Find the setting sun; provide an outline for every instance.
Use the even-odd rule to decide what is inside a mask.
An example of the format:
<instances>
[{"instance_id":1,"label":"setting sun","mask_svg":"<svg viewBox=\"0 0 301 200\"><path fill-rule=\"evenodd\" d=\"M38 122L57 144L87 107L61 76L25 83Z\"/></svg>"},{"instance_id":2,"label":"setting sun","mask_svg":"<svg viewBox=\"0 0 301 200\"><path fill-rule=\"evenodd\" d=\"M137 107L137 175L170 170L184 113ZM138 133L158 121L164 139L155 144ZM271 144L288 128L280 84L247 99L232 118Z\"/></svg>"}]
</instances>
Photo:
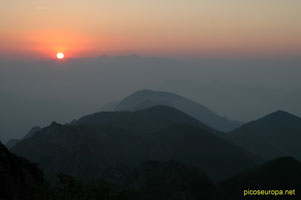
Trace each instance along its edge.
<instances>
[{"instance_id":1,"label":"setting sun","mask_svg":"<svg viewBox=\"0 0 301 200\"><path fill-rule=\"evenodd\" d=\"M59 58L61 61L64 57L64 54L62 52L58 52L56 56L58 60Z\"/></svg>"}]
</instances>

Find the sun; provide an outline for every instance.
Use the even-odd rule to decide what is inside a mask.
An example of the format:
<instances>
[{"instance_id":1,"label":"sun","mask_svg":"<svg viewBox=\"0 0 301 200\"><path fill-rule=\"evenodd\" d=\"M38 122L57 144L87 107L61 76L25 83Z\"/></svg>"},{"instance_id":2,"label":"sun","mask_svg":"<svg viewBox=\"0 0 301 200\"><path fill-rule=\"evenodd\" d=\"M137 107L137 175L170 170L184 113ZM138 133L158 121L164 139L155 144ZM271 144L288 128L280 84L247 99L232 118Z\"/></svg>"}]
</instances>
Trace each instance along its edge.
<instances>
[{"instance_id":1,"label":"sun","mask_svg":"<svg viewBox=\"0 0 301 200\"><path fill-rule=\"evenodd\" d=\"M64 58L64 54L62 52L58 52L56 55L57 59L62 60Z\"/></svg>"}]
</instances>

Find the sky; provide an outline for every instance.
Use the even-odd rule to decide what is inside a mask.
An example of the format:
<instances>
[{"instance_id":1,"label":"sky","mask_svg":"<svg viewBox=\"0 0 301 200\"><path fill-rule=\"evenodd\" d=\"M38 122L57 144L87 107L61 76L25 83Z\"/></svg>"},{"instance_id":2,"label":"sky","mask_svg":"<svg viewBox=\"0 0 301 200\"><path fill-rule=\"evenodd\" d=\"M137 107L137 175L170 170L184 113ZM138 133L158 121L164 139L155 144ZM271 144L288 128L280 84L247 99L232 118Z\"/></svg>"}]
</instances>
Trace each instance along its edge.
<instances>
[{"instance_id":1,"label":"sky","mask_svg":"<svg viewBox=\"0 0 301 200\"><path fill-rule=\"evenodd\" d=\"M0 57L44 59L55 58L56 53L62 51L68 58L91 57L102 55L124 55L131 54L155 56L186 56L190 57L209 56L301 56L301 0L295 0L170 0L116 0L112 1L104 0L87 0L83 1L61 0L9 0L11 1L0 1Z\"/></svg>"}]
</instances>

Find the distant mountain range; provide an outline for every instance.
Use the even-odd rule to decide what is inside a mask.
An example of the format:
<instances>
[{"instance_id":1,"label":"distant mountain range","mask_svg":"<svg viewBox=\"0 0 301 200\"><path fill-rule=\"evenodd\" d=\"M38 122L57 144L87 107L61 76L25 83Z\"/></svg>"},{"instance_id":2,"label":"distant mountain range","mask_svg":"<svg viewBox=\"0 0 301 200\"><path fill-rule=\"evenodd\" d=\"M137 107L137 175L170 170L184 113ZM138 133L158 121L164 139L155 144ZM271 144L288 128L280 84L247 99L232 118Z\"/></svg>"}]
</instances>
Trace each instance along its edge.
<instances>
[{"instance_id":1,"label":"distant mountain range","mask_svg":"<svg viewBox=\"0 0 301 200\"><path fill-rule=\"evenodd\" d=\"M248 123L236 129L230 133L231 141L237 144L252 153L268 160L281 156L292 156L300 160L301 158L301 150L300 146L301 142L301 118L297 116L291 114L284 111L277 111L264 117L254 121Z\"/></svg>"},{"instance_id":2,"label":"distant mountain range","mask_svg":"<svg viewBox=\"0 0 301 200\"><path fill-rule=\"evenodd\" d=\"M232 175L238 171L243 170L262 162L260 159L216 135L214 130L188 115L171 107L161 106L156 106L148 109L131 112L130 111L114 112L102 112L89 115L81 118L77 121L64 125L58 124L54 122L49 126L38 131L31 137L18 142L11 150L19 155L37 163L44 169L47 177L51 179L55 174L61 171L84 179L88 179L92 177L101 177L107 168L118 164L122 164L132 167L136 166L140 161L149 159L168 160L173 159L181 161L192 166L201 167L211 177L215 179L220 179Z\"/></svg>"},{"instance_id":3,"label":"distant mountain range","mask_svg":"<svg viewBox=\"0 0 301 200\"><path fill-rule=\"evenodd\" d=\"M226 134L213 129L205 124L185 113L174 108L161 105L135 111L100 112L88 115L64 125L55 122L44 128L35 127L11 148L11 151L31 161L26 160L11 153L0 143L0 198L11 199L6 196L14 194L28 196L36 195L44 199L78 199L80 194L84 200L101 195L106 195L105 188L109 190L110 200L114 199L116 195L122 200L132 199L137 200L174 200L181 199L194 200L204 198L210 200L239 200L244 198L243 194L244 190L260 189L265 190L281 189L286 190L298 190L301 186L301 163L292 157L278 157L284 155L292 155L297 158L300 154L299 142L300 124L300 118L284 111L277 111L262 118L246 124ZM64 187L56 184L55 189L47 190L47 185L39 168L30 162L34 162L42 168L51 187L58 181L57 174ZM278 158L264 163L260 157L267 159ZM289 199L298 198L298 192L296 196L285 196ZM97 181L101 177L100 181L90 182L91 178ZM78 180L71 177L75 176Z\"/></svg>"},{"instance_id":4,"label":"distant mountain range","mask_svg":"<svg viewBox=\"0 0 301 200\"><path fill-rule=\"evenodd\" d=\"M142 200L165 199L169 200L184 199L193 200L203 198L210 200L241 200L244 189L286 189L291 190L301 187L301 166L299 161L301 157L300 145L301 141L301 118L284 111L277 111L254 121L242 125L227 133L214 129L212 123L216 121L215 126L223 124L234 124L230 120L220 117L205 107L182 97L170 93L141 90L124 99L118 104L110 105L108 110L114 108L114 111L104 111L87 115L66 124L53 123L45 128L34 127L21 140L11 140L7 145L12 152L29 160L25 160L13 155L2 145L0 155L0 176L8 179L17 180L25 174L20 174L15 178L8 178L1 173L1 166L9 175L11 167L4 169L7 165L7 155L21 163L35 162L44 170L46 180L53 185L57 180L57 173L70 174L61 176L74 184L81 184L80 193L88 198L90 194L89 185L85 185L85 181L101 179L113 183L121 194L125 191L133 191L135 200ZM38 168L31 166L35 173L31 176L37 176L42 186L44 179ZM63 190L54 194L57 199L61 195L73 195ZM21 193L16 187L18 181L12 183L11 190ZM34 184L29 181L30 190L37 194ZM71 177L73 176L84 182L78 183ZM23 171L29 170L26 166ZM264 160L272 160L265 163Z\"/></svg>"},{"instance_id":5,"label":"distant mountain range","mask_svg":"<svg viewBox=\"0 0 301 200\"><path fill-rule=\"evenodd\" d=\"M141 90L127 97L116 106L114 112L99 112L85 116L64 125L54 122L49 126L42 129L38 127L34 128L20 141L12 141L6 145L14 152L30 160L40 164L45 171L48 178L54 177L55 174L61 171L85 179L92 177L101 177L107 169L115 165L122 164L129 167L137 166L141 160L160 160L164 161L172 159L182 162L190 166L200 167L213 179L220 179L231 176L237 172L261 163L263 159L268 160L282 156L293 156L297 159L301 159L300 142L301 122L300 118L284 111L277 111L262 118L243 125L226 134L212 128L199 118L223 120L229 123L227 119L220 117L205 107L182 97L166 92L156 92L148 90Z\"/></svg>"},{"instance_id":6,"label":"distant mountain range","mask_svg":"<svg viewBox=\"0 0 301 200\"><path fill-rule=\"evenodd\" d=\"M188 114L211 127L217 130L224 131L229 131L243 124L243 122L241 122L230 120L225 117L220 116L201 104L197 103L178 95L171 93L167 92L147 90L145 89L134 93L130 95L124 99L115 107L115 111L134 111L149 108L158 105L163 105L172 107L184 112Z\"/></svg>"},{"instance_id":7,"label":"distant mountain range","mask_svg":"<svg viewBox=\"0 0 301 200\"><path fill-rule=\"evenodd\" d=\"M120 102L112 102L108 103L101 107L98 111L135 111L152 107L158 105L162 105L169 106L182 111L188 114L211 127L217 130L224 131L230 131L239 126L243 124L243 122L233 121L226 118L218 115L204 106L198 103L194 102L190 100L172 93L164 92L160 92L148 90L141 90L129 96ZM13 138L7 142L6 146L9 148L13 147L20 139ZM9 127L1 132L9 134ZM7 104L12 100L7 100L3 105ZM25 110L22 115L31 111ZM50 109L53 110L61 110L60 108ZM37 120L37 124L40 124L39 120ZM20 107L20 101L17 108ZM72 116L72 114L63 114L68 115ZM13 119L10 120L10 123L12 123ZM50 107L46 105L46 108ZM19 114L15 114L15 116ZM25 116L22 118L26 118Z\"/></svg>"},{"instance_id":8,"label":"distant mountain range","mask_svg":"<svg viewBox=\"0 0 301 200\"><path fill-rule=\"evenodd\" d=\"M273 88L272 85L266 86L260 84L260 83L252 81L252 83L237 82L233 80L233 74L226 80L213 80L207 81L203 79L195 80L187 79L189 80L181 79L173 79L159 83L151 88L158 90L171 92L192 99L197 102L200 102L216 112L227 115L231 119L236 119L244 121L249 121L260 117L268 113L270 113L276 110L284 110L297 115L301 117L301 108L299 104L301 100L301 93L300 89L293 89L291 86L286 89L282 88L285 84L278 85L278 87ZM284 67L283 69L288 69Z\"/></svg>"}]
</instances>

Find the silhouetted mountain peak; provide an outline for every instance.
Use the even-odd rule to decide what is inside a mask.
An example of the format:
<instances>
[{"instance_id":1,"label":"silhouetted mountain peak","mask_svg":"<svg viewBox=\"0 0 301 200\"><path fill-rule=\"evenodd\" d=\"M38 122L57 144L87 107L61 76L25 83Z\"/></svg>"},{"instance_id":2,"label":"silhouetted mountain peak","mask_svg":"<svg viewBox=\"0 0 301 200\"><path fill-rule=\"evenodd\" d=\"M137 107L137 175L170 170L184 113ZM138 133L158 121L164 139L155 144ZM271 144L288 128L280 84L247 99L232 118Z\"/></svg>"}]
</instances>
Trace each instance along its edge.
<instances>
[{"instance_id":1,"label":"silhouetted mountain peak","mask_svg":"<svg viewBox=\"0 0 301 200\"><path fill-rule=\"evenodd\" d=\"M244 125L237 129L238 130L242 128L251 127L255 127L253 126L264 124L265 127L274 127L281 126L288 123L299 123L301 122L301 118L297 116L282 110L278 110L263 117L256 120L250 122Z\"/></svg>"},{"instance_id":2,"label":"silhouetted mountain peak","mask_svg":"<svg viewBox=\"0 0 301 200\"><path fill-rule=\"evenodd\" d=\"M69 128L70 129L68 125L63 125L58 123L54 121L50 124L50 125L38 131L36 135L35 133L33 137L40 135L39 136L43 135L43 137L47 135L52 137L54 140L54 138L58 138L63 137L61 136L65 134L63 133L68 133L70 132Z\"/></svg>"},{"instance_id":3,"label":"silhouetted mountain peak","mask_svg":"<svg viewBox=\"0 0 301 200\"><path fill-rule=\"evenodd\" d=\"M159 98L163 98L170 97L179 98L183 99L188 100L187 98L168 92L164 91L156 91L148 89L143 89L138 91L137 91L125 98L123 101L129 100L135 98L140 98L142 97L146 99L146 98L150 98L150 97L154 98L158 97Z\"/></svg>"},{"instance_id":4,"label":"silhouetted mountain peak","mask_svg":"<svg viewBox=\"0 0 301 200\"><path fill-rule=\"evenodd\" d=\"M211 127L221 131L226 131L233 130L233 128L240 126L242 122L233 121L229 120L224 117L220 116L212 111L208 108L196 102L190 100L184 97L169 92L161 91L153 91L148 89L144 89L136 92L123 99L115 108L116 111L134 111L141 110L156 106L161 105L172 107L177 109L195 118Z\"/></svg>"},{"instance_id":5,"label":"silhouetted mountain peak","mask_svg":"<svg viewBox=\"0 0 301 200\"><path fill-rule=\"evenodd\" d=\"M159 93L163 94L161 93L173 95L177 96L177 95L167 92L160 91L156 91L148 89L142 89L140 90L139 90L135 92L131 95L130 96L138 95L143 94L143 95L146 94L161 94Z\"/></svg>"},{"instance_id":6,"label":"silhouetted mountain peak","mask_svg":"<svg viewBox=\"0 0 301 200\"><path fill-rule=\"evenodd\" d=\"M270 114L265 116L266 117L261 118L261 120L274 120L272 121L279 120L299 120L301 119L297 116L282 110L277 110L279 111L276 111Z\"/></svg>"},{"instance_id":7,"label":"silhouetted mountain peak","mask_svg":"<svg viewBox=\"0 0 301 200\"><path fill-rule=\"evenodd\" d=\"M57 129L67 127L67 126L61 124L54 121L53 121L48 128L47 126L46 129L56 130Z\"/></svg>"},{"instance_id":8,"label":"silhouetted mountain peak","mask_svg":"<svg viewBox=\"0 0 301 200\"><path fill-rule=\"evenodd\" d=\"M53 121L50 126L56 126L61 125L59 124L55 121Z\"/></svg>"},{"instance_id":9,"label":"silhouetted mountain peak","mask_svg":"<svg viewBox=\"0 0 301 200\"><path fill-rule=\"evenodd\" d=\"M156 106L136 111L129 111L107 112L100 112L85 116L81 118L77 121L77 124L96 126L99 127L99 126L108 125L130 130L136 133L142 134L148 132L152 132L160 130L162 128L166 128L172 124L181 122L195 125L201 127L206 130L209 130L213 132L217 132L196 119L185 113L172 107L161 105L156 105Z\"/></svg>"},{"instance_id":10,"label":"silhouetted mountain peak","mask_svg":"<svg viewBox=\"0 0 301 200\"><path fill-rule=\"evenodd\" d=\"M175 113L187 116L187 117L192 118L192 117L181 111L176 109L169 106L161 105L155 105L155 106L145 109L137 111L135 112L159 112L172 113L176 114Z\"/></svg>"},{"instance_id":11,"label":"silhouetted mountain peak","mask_svg":"<svg viewBox=\"0 0 301 200\"><path fill-rule=\"evenodd\" d=\"M279 115L286 114L291 114L283 110L278 110L272 113L273 114Z\"/></svg>"},{"instance_id":12,"label":"silhouetted mountain peak","mask_svg":"<svg viewBox=\"0 0 301 200\"><path fill-rule=\"evenodd\" d=\"M168 106L162 105L157 105L152 107L136 111L123 111L111 112L103 111L105 112L100 112L85 116L81 118L76 122L79 123L80 123L84 121L94 120L98 120L101 122L111 120L107 117L111 116L126 115L138 115L145 114L149 116L151 116L148 114L152 114L160 116L163 115L170 115L170 117L180 116L180 115L184 117L188 118L193 121L199 123L198 120L197 120L183 112L174 108Z\"/></svg>"},{"instance_id":13,"label":"silhouetted mountain peak","mask_svg":"<svg viewBox=\"0 0 301 200\"><path fill-rule=\"evenodd\" d=\"M259 119L248 123L234 130L231 135L233 136L233 141L247 150L263 157L263 158L270 159L281 156L293 156L300 160L301 154L300 147L301 137L300 133L301 129L301 118L285 111L279 110L263 117Z\"/></svg>"},{"instance_id":14,"label":"silhouetted mountain peak","mask_svg":"<svg viewBox=\"0 0 301 200\"><path fill-rule=\"evenodd\" d=\"M11 150L28 159L40 164L43 167L51 182L52 175L60 171L69 174L83 178L101 177L108 167L117 164L121 164L128 167L135 166L141 161L150 159L155 160L178 160L188 165L200 167L207 173L211 175L216 179L231 175L237 170L242 170L261 162L257 158L238 147L220 138L216 135L216 131L187 114L174 108L160 105L142 110L134 111L104 112L100 112L85 116L78 120L73 124L68 124L62 125L52 121L50 126L44 128L30 138L20 142ZM230 162L232 167L223 169L224 164L228 166ZM216 158L214 161L212 157Z\"/></svg>"}]
</instances>

